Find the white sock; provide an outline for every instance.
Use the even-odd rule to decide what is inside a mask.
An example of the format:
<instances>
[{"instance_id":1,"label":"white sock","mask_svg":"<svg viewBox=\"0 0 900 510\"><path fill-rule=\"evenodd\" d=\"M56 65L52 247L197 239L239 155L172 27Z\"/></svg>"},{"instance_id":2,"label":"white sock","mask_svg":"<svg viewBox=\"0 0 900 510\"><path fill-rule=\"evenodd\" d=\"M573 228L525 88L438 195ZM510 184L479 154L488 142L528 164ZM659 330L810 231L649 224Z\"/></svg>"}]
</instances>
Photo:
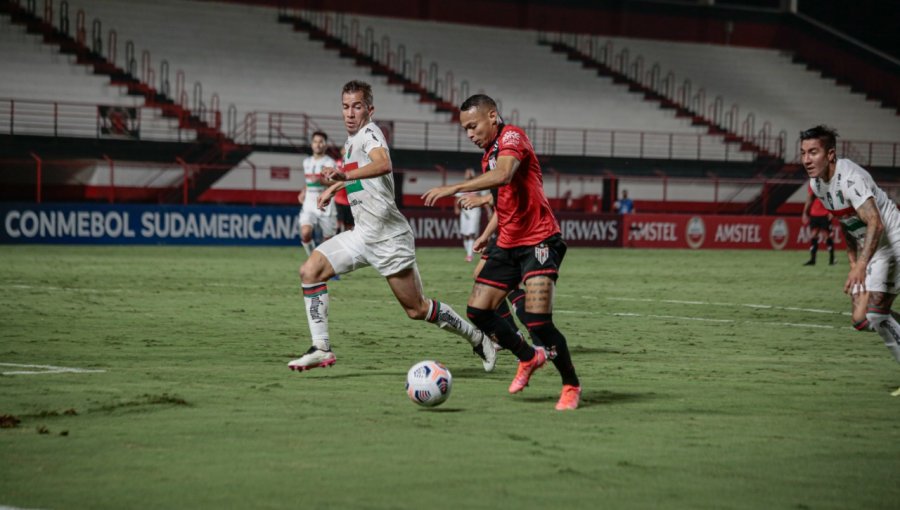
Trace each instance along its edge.
<instances>
[{"instance_id":1,"label":"white sock","mask_svg":"<svg viewBox=\"0 0 900 510\"><path fill-rule=\"evenodd\" d=\"M304 249L308 258L311 254L311 253L314 248L314 244L312 240L308 243L306 243L301 241L302 246Z\"/></svg>"},{"instance_id":2,"label":"white sock","mask_svg":"<svg viewBox=\"0 0 900 510\"><path fill-rule=\"evenodd\" d=\"M473 255L474 239L468 238L467 237L464 241L464 245L467 255L467 256L471 257Z\"/></svg>"},{"instance_id":3,"label":"white sock","mask_svg":"<svg viewBox=\"0 0 900 510\"><path fill-rule=\"evenodd\" d=\"M328 328L328 308L329 298L326 283L322 282L321 283L309 284L302 284L305 308L312 340L312 344L316 347L323 350L331 350L329 339Z\"/></svg>"},{"instance_id":4,"label":"white sock","mask_svg":"<svg viewBox=\"0 0 900 510\"><path fill-rule=\"evenodd\" d=\"M431 323L435 324L440 328L454 333L464 338L474 347L476 347L481 344L484 335L472 325L461 317L447 304L433 300L429 300L429 308L426 320Z\"/></svg>"},{"instance_id":5,"label":"white sock","mask_svg":"<svg viewBox=\"0 0 900 510\"><path fill-rule=\"evenodd\" d=\"M885 344L897 362L900 362L900 324L892 315L867 313L867 317L872 325L873 329L881 336Z\"/></svg>"}]
</instances>

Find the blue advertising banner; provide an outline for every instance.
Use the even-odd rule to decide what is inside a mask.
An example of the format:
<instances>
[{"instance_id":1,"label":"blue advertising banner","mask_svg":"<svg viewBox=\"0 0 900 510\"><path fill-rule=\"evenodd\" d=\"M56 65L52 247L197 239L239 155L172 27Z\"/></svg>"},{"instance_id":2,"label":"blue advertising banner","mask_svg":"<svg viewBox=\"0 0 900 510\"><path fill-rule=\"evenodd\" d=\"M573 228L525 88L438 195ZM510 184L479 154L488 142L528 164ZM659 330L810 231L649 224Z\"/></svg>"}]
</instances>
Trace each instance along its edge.
<instances>
[{"instance_id":1,"label":"blue advertising banner","mask_svg":"<svg viewBox=\"0 0 900 510\"><path fill-rule=\"evenodd\" d=\"M115 244L202 244L225 245L296 245L300 242L297 221L298 207L196 206L69 204L12 204L0 204L0 243Z\"/></svg>"}]
</instances>

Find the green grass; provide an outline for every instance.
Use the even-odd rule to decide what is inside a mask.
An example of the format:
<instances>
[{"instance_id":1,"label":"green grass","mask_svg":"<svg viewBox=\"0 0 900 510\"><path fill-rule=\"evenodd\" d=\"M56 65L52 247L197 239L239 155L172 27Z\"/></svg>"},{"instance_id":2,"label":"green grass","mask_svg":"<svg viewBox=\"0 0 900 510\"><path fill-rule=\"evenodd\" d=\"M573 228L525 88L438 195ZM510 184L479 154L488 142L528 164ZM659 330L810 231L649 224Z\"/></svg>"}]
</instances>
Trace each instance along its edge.
<instances>
[{"instance_id":1,"label":"green grass","mask_svg":"<svg viewBox=\"0 0 900 510\"><path fill-rule=\"evenodd\" d=\"M551 366L537 373L523 395L505 393L515 369L513 357L504 352L495 372L486 375L463 341L427 324L408 320L380 276L366 268L330 284L332 341L339 360L335 367L296 375L285 365L310 345L296 274L301 249L0 246L0 363L36 364L98 369L106 372L0 376L0 414L18 417L18 427L0 429L0 505L50 509L193 508L576 508L797 509L896 508L900 497L900 399L888 394L900 384L899 369L877 335L850 330L849 300L840 293L847 266L803 268L803 252L570 250L558 289L556 321L568 339L584 387L583 408L567 414L553 410L561 382ZM461 250L423 249L419 261L427 293L464 312L473 266L463 263ZM404 394L405 373L413 363L430 357L445 362L454 375L453 395L443 406L430 411L413 405Z\"/></svg>"}]
</instances>

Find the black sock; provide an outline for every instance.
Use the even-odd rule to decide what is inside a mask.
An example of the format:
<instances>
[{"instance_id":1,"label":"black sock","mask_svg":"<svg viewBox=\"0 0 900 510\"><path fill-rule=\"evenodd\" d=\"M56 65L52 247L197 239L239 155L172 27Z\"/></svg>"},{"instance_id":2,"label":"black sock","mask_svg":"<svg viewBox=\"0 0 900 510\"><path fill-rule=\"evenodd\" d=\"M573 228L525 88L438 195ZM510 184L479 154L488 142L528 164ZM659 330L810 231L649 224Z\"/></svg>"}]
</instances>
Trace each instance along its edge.
<instances>
[{"instance_id":1,"label":"black sock","mask_svg":"<svg viewBox=\"0 0 900 510\"><path fill-rule=\"evenodd\" d=\"M479 309L469 306L467 309L467 315L474 325L503 347L511 352L521 361L530 361L534 355L534 349L517 334L517 330L510 327L507 321L502 318L496 311Z\"/></svg>"},{"instance_id":2,"label":"black sock","mask_svg":"<svg viewBox=\"0 0 900 510\"><path fill-rule=\"evenodd\" d=\"M834 264L834 255L835 257L834 248L834 242L833 238L829 237L827 240L827 246L829 254L829 262L830 264Z\"/></svg>"},{"instance_id":3,"label":"black sock","mask_svg":"<svg viewBox=\"0 0 900 510\"><path fill-rule=\"evenodd\" d=\"M518 325L516 324L511 311L506 301L507 300L503 300L499 306L496 311L509 325L514 330L518 331Z\"/></svg>"},{"instance_id":4,"label":"black sock","mask_svg":"<svg viewBox=\"0 0 900 510\"><path fill-rule=\"evenodd\" d=\"M525 292L522 288L517 288L508 294L508 299L514 308L516 316L523 325L526 325L525 299ZM534 346L539 346L543 347L544 345L541 340L529 330L529 335Z\"/></svg>"},{"instance_id":5,"label":"black sock","mask_svg":"<svg viewBox=\"0 0 900 510\"><path fill-rule=\"evenodd\" d=\"M563 384L576 386L580 386L579 380L576 374L566 340L562 333L556 328L552 321L552 314L529 314L530 324L529 330L542 340L547 349L552 353L555 352L555 357L552 358L553 363L559 372L561 376Z\"/></svg>"},{"instance_id":6,"label":"black sock","mask_svg":"<svg viewBox=\"0 0 900 510\"><path fill-rule=\"evenodd\" d=\"M810 251L810 259L811 261L815 261L817 252L818 250L818 238L814 237L811 243L809 251Z\"/></svg>"}]
</instances>

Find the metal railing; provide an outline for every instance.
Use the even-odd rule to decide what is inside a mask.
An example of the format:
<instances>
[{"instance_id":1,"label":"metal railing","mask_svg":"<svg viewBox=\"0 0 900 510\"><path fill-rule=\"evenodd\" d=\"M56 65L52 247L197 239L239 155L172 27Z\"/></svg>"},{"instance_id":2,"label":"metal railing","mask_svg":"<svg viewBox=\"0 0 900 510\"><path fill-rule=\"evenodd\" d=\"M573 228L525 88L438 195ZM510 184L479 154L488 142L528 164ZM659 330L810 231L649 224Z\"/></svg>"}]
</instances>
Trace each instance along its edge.
<instances>
[{"instance_id":1,"label":"metal railing","mask_svg":"<svg viewBox=\"0 0 900 510\"><path fill-rule=\"evenodd\" d=\"M0 98L0 135L21 135L80 138L119 138L145 140L189 142L196 139L195 131L180 127L178 118L161 119L160 109L141 106L117 105L100 105L85 103L5 99Z\"/></svg>"}]
</instances>

